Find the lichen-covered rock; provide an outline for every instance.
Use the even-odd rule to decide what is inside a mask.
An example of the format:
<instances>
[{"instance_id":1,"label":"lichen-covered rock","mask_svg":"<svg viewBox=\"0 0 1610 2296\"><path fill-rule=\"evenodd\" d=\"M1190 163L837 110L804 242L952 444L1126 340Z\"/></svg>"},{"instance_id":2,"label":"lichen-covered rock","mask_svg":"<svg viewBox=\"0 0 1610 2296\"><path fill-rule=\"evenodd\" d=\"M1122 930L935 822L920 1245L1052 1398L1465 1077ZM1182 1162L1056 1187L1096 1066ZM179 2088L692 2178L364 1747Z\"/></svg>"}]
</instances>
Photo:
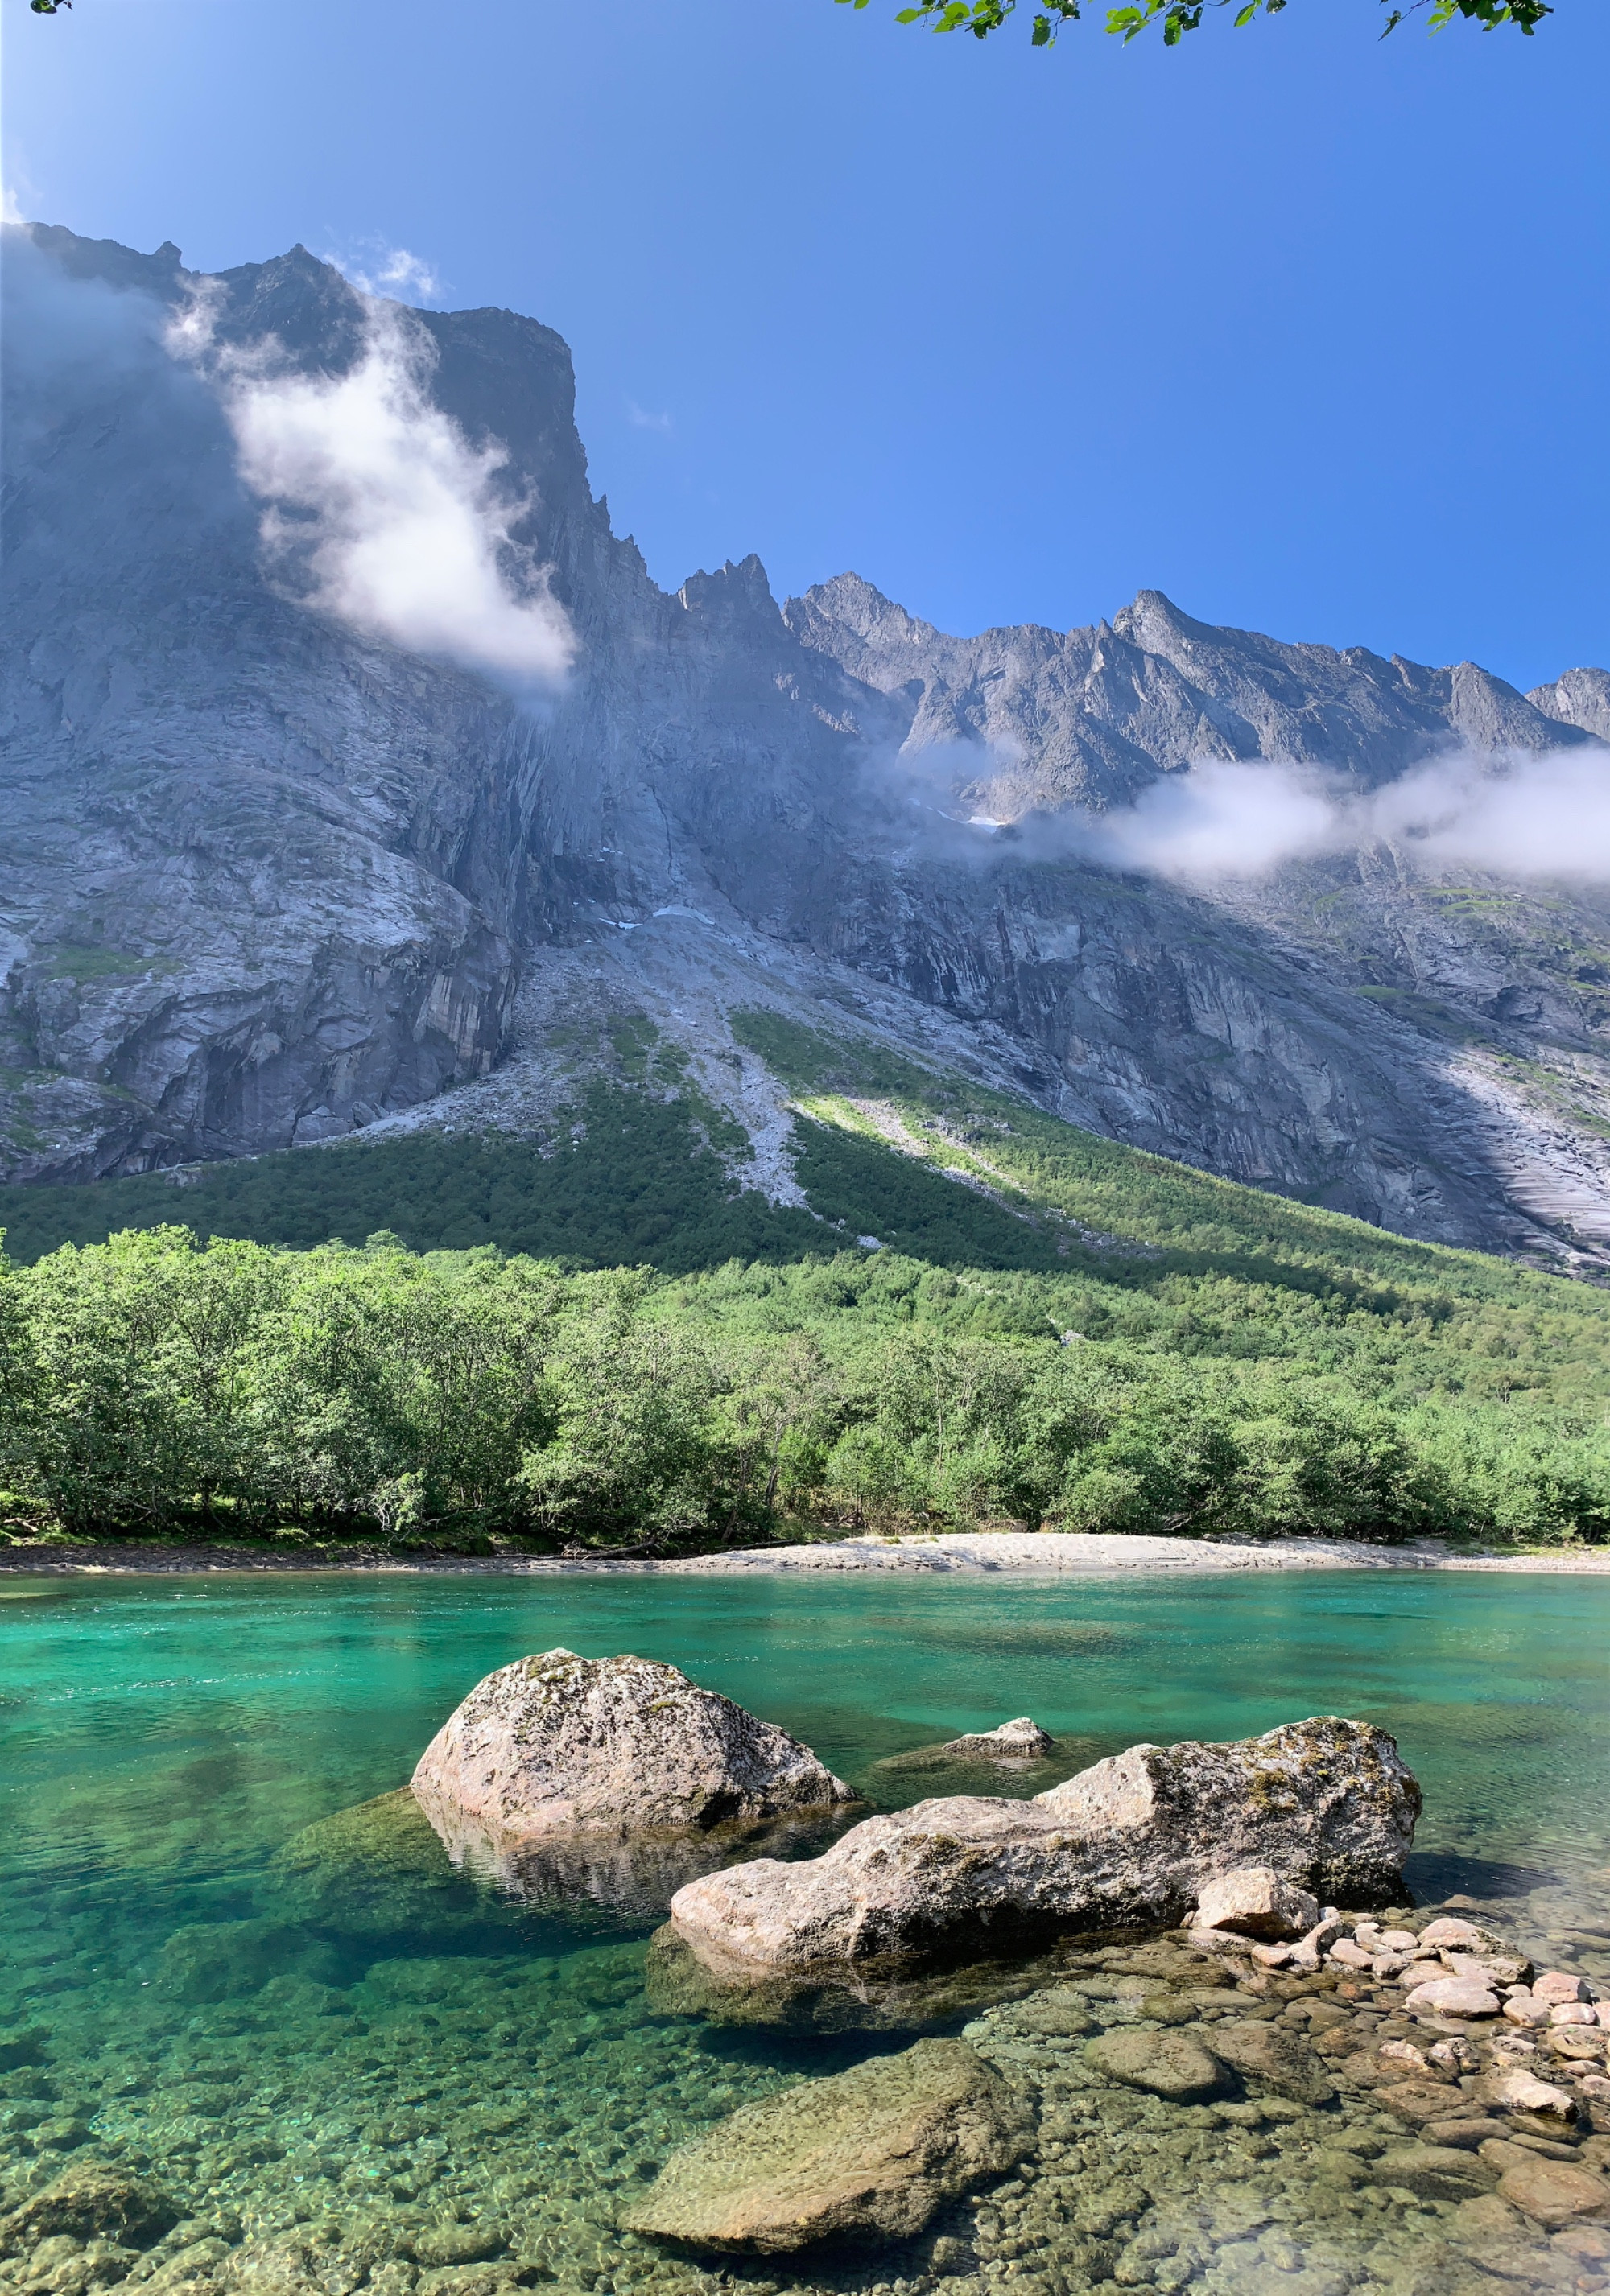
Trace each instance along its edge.
<instances>
[{"instance_id":1,"label":"lichen-covered rock","mask_svg":"<svg viewBox=\"0 0 1610 2296\"><path fill-rule=\"evenodd\" d=\"M1203 1931L1225 1931L1264 1940L1297 1939L1310 1932L1319 1920L1320 1906L1312 1894L1288 1882L1269 1866L1237 1868L1216 1876L1201 1891L1192 1926ZM1360 1953L1359 1961L1368 1964L1368 1956Z\"/></svg>"},{"instance_id":2,"label":"lichen-covered rock","mask_svg":"<svg viewBox=\"0 0 1610 2296\"><path fill-rule=\"evenodd\" d=\"M939 2206L982 2177L1007 2169L1034 2144L1033 2123L1027 2108L971 2047L956 2040L925 2040L897 2055L875 2058L842 2074L804 2083L738 2111L703 2137L674 2152L646 2194L621 2212L622 2227L711 2248L766 2253L789 2251L829 2236L908 2237L921 2229Z\"/></svg>"},{"instance_id":3,"label":"lichen-covered rock","mask_svg":"<svg viewBox=\"0 0 1610 2296\"><path fill-rule=\"evenodd\" d=\"M1225 1869L1264 1864L1296 1884L1356 1905L1395 1888L1420 1808L1419 1790L1388 1734L1361 1722L1320 1717L1227 1745L1134 1746L1027 1801L957 1795L865 1820L817 1860L786 1865L765 1858L688 1884L671 1902L675 1929L712 1966L765 1970L871 1961L920 1953L967 1936L985 1948L1038 1931L1176 1920Z\"/></svg>"},{"instance_id":4,"label":"lichen-covered rock","mask_svg":"<svg viewBox=\"0 0 1610 2296\"><path fill-rule=\"evenodd\" d=\"M465 1818L507 1842L590 1831L624 1833L768 1820L802 1808L826 1808L856 1800L853 1790L827 1771L808 1747L719 1694L699 1687L675 1668L628 1654L591 1660L561 1648L518 1660L494 1672L476 1685L427 1747L413 1775L412 1790L432 1823L448 1825Z\"/></svg>"}]
</instances>

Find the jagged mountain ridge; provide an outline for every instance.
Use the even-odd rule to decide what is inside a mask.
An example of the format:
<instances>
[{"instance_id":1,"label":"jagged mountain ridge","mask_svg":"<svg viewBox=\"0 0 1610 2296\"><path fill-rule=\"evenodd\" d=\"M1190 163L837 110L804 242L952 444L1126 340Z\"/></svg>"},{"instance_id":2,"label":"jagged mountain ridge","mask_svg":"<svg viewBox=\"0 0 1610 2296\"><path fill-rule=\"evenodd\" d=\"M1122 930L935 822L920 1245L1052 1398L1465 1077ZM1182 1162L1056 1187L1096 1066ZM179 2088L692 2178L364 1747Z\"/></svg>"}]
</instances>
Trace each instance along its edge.
<instances>
[{"instance_id":1,"label":"jagged mountain ridge","mask_svg":"<svg viewBox=\"0 0 1610 2296\"><path fill-rule=\"evenodd\" d=\"M712 1049L721 996L701 992L679 1022L678 980L721 977L727 1001L780 997L979 1067L1077 1123L1425 1237L1572 1258L1610 1246L1610 1167L1602 1134L1606 1004L1594 969L1610 935L1603 904L1573 892L1466 914L1376 854L1288 873L1269 890L1213 898L1070 861L990 850L933 809L915 812L893 759L963 742L957 787L1003 818L1073 801L1098 810L1201 756L1310 758L1371 786L1447 742L1540 749L1604 734L1610 676L1581 669L1526 698L1471 665L1443 671L1197 625L1154 592L1097 630L943 637L847 574L778 609L755 557L661 593L588 486L567 349L554 332L506 311L411 315L434 351L430 394L472 441L502 444L515 534L571 618L579 656L564 693L533 711L477 675L359 636L288 597L268 573L217 397L161 349L160 321L198 283L169 246L152 257L36 227L39 276L118 357L69 361L11 340L0 705L13 829L0 863L8 1177L63 1181L337 1137L432 1105L504 1063L488 1106L517 1121L513 1069L540 1082L543 1046L522 1013L552 1013L575 977ZM365 306L338 274L300 250L211 284L221 336L248 345L271 333L306 372L341 373L359 353Z\"/></svg>"}]
</instances>

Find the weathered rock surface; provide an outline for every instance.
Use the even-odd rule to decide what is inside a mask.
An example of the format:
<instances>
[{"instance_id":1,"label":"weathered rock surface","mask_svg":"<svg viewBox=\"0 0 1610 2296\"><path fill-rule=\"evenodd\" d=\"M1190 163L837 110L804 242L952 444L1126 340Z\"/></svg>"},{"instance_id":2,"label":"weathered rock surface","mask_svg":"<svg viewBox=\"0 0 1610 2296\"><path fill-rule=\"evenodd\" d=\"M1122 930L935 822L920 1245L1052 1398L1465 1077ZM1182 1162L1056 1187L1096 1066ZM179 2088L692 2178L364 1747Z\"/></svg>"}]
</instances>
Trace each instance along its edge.
<instances>
[{"instance_id":1,"label":"weathered rock surface","mask_svg":"<svg viewBox=\"0 0 1610 2296\"><path fill-rule=\"evenodd\" d=\"M1529 2161L1507 2169L1497 2186L1501 2197L1547 2225L1557 2225L1581 2216L1602 2220L1610 2217L1610 2181L1587 2169L1533 2156Z\"/></svg>"},{"instance_id":2,"label":"weathered rock surface","mask_svg":"<svg viewBox=\"0 0 1610 2296\"><path fill-rule=\"evenodd\" d=\"M1178 2032L1117 2030L1087 2044L1086 2055L1091 2064L1108 2078L1174 2101L1189 2101L1209 2095L1224 2085L1224 2069L1214 2054L1196 2040Z\"/></svg>"},{"instance_id":3,"label":"weathered rock surface","mask_svg":"<svg viewBox=\"0 0 1610 2296\"><path fill-rule=\"evenodd\" d=\"M411 1789L447 1838L462 1820L509 1844L586 1832L624 1833L752 1823L854 1801L855 1794L797 1741L718 1693L701 1688L673 1667L627 1655L591 1660L556 1648L499 1669L473 1689L427 1747L414 1774Z\"/></svg>"},{"instance_id":4,"label":"weathered rock surface","mask_svg":"<svg viewBox=\"0 0 1610 2296\"><path fill-rule=\"evenodd\" d=\"M939 2205L981 2177L1010 2168L1035 2142L1031 2115L1001 2079L965 2043L928 2039L897 2055L873 2059L842 2075L806 2082L741 2110L702 2138L673 2152L647 2193L620 2213L623 2228L720 2250L770 2253L792 2251L826 2237L908 2237L922 2228Z\"/></svg>"},{"instance_id":5,"label":"weathered rock surface","mask_svg":"<svg viewBox=\"0 0 1610 2296\"><path fill-rule=\"evenodd\" d=\"M1566 2091L1516 2066L1496 2070L1483 2078L1476 2092L1478 2101L1505 2112L1524 2114L1567 2125L1579 2119L1578 2105Z\"/></svg>"},{"instance_id":6,"label":"weathered rock surface","mask_svg":"<svg viewBox=\"0 0 1610 2296\"><path fill-rule=\"evenodd\" d=\"M1321 1717L1229 1745L1136 1746L1026 1801L952 1796L862 1822L817 1860L787 1866L766 1858L688 1885L671 1902L675 1930L711 1966L772 1970L870 1961L946 1947L963 1934L980 1941L1047 1930L1179 1918L1219 1871L1266 1863L1301 1885L1358 1903L1390 1892L1401 1872L1420 1808L1419 1790L1388 1734L1362 1723Z\"/></svg>"},{"instance_id":7,"label":"weathered rock surface","mask_svg":"<svg viewBox=\"0 0 1610 2296\"><path fill-rule=\"evenodd\" d=\"M1311 1893L1296 1888L1268 1866L1237 1869L1217 1876L1202 1890L1192 1926L1206 1931L1224 1931L1263 1940L1298 1939L1310 1932L1319 1919L1320 1906Z\"/></svg>"},{"instance_id":8,"label":"weathered rock surface","mask_svg":"<svg viewBox=\"0 0 1610 2296\"><path fill-rule=\"evenodd\" d=\"M989 1732L966 1734L943 1743L936 1750L940 1754L963 1760L992 1760L1021 1761L1037 1759L1054 1749L1055 1739L1030 1718L1021 1716Z\"/></svg>"},{"instance_id":9,"label":"weathered rock surface","mask_svg":"<svg viewBox=\"0 0 1610 2296\"><path fill-rule=\"evenodd\" d=\"M362 349L363 308L343 279L300 250L202 282L168 245L148 256L46 226L9 262L7 528L0 581L0 697L12 834L0 858L0 1119L4 1177L76 1180L344 1137L485 1076L509 1043L517 993L581 963L603 975L622 924L727 951L730 1003L768 1002L783 969L830 1029L865 996L917 1050L941 1021L986 1071L1073 1121L1230 1176L1439 1240L1567 1256L1610 1246L1610 1151L1602 1138L1610 1004L1589 951L1610 939L1610 902L1580 887L1454 904L1390 848L1294 869L1264 886L1189 890L1094 866L1055 825L1061 808L1111 809L1194 759L1300 758L1370 786L1452 743L1521 752L1605 737L1605 672L1577 669L1526 698L1469 663L1442 669L1201 625L1154 590L1097 628L946 636L846 574L779 609L754 558L661 592L589 488L566 348L551 330L506 311L408 314L431 400L477 448L503 454L511 537L550 578L579 647L569 685L534 715L481 675L362 634L291 596L268 564L218 398L160 348L173 308L204 285L225 340L249 348L275 334L296 372L344 374ZM940 774L941 806L918 840L899 780L866 770L905 749ZM64 361L46 315L66 299L110 355ZM1023 823L986 844L966 815Z\"/></svg>"}]
</instances>

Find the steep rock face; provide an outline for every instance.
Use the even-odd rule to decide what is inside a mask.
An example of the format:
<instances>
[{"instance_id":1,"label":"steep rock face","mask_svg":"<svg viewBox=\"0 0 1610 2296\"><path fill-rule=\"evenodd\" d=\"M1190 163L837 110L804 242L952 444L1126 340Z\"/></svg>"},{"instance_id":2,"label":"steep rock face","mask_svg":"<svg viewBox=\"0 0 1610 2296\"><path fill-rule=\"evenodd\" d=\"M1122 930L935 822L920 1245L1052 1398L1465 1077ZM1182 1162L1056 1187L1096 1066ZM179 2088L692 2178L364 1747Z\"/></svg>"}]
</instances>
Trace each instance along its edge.
<instances>
[{"instance_id":1,"label":"steep rock face","mask_svg":"<svg viewBox=\"0 0 1610 2296\"><path fill-rule=\"evenodd\" d=\"M1138 1144L1437 1240L1545 1252L1609 1248L1610 906L1580 893L1458 903L1376 854L1289 872L1266 887L1207 895L1121 875L1026 837L984 840L956 815L1110 808L1195 758L1294 756L1373 784L1450 742L1535 749L1601 735L1610 678L1579 670L1525 698L1468 664L1447 670L1208 627L1150 592L1097 630L945 636L845 575L779 610L754 557L661 592L588 486L567 348L552 331L508 311L398 314L431 398L474 448L501 455L510 584L551 594L575 641L563 687L537 699L314 611L263 541L217 389L163 348L164 328L201 297L218 344L307 375L341 376L362 354L370 315L341 276L301 250L201 281L168 244L149 256L40 227L11 288L0 697L12 829L0 861L0 1166L8 1178L74 1179L341 1136L487 1073L507 1046L515 992L579 949L672 915L709 934L735 979L759 951L817 987L829 1027L867 984L891 1012L940 1011L1044 1107Z\"/></svg>"}]
</instances>

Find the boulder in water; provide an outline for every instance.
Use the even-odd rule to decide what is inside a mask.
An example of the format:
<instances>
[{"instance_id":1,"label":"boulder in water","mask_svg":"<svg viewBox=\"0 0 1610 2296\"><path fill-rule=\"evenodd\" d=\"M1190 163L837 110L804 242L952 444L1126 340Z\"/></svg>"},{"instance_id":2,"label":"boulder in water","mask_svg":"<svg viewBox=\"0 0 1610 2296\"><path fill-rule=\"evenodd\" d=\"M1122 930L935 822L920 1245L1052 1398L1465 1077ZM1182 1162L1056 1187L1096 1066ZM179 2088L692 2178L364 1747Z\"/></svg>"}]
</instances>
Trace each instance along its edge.
<instances>
[{"instance_id":1,"label":"boulder in water","mask_svg":"<svg viewBox=\"0 0 1610 2296\"><path fill-rule=\"evenodd\" d=\"M1138 1745L1026 1801L957 1795L864 1820L819 1858L788 1865L765 1858L692 1882L676 1894L670 1911L677 1931L713 1968L766 1971L877 1961L949 1948L965 1936L988 1953L1009 1939L1040 1932L1176 1921L1224 1871L1260 1865L1303 1889L1356 1906L1395 1892L1420 1808L1420 1790L1387 1733L1363 1722L1319 1717L1231 1744Z\"/></svg>"},{"instance_id":2,"label":"boulder in water","mask_svg":"<svg viewBox=\"0 0 1610 2296\"><path fill-rule=\"evenodd\" d=\"M872 2059L845 2073L798 2085L738 2111L706 2136L674 2152L646 2194L621 2212L622 2228L717 2250L784 2253L828 2237L908 2238L920 2230L940 2205L981 2177L1005 2172L1034 2146L1035 2132L1028 2108L973 2049L958 2040L924 2040L899 2054Z\"/></svg>"},{"instance_id":3,"label":"boulder in water","mask_svg":"<svg viewBox=\"0 0 1610 2296\"><path fill-rule=\"evenodd\" d=\"M559 1648L505 1665L478 1684L428 1745L411 1782L421 1807L445 1830L467 1819L505 1842L594 1831L623 1833L762 1822L805 1808L826 1808L857 1800L853 1790L826 1769L808 1747L719 1694L699 1687L675 1668L628 1654L594 1660Z\"/></svg>"},{"instance_id":4,"label":"boulder in water","mask_svg":"<svg viewBox=\"0 0 1610 2296\"><path fill-rule=\"evenodd\" d=\"M1014 1762L1038 1760L1053 1750L1056 1742L1052 1736L1028 1716L1014 1718L989 1732L967 1734L943 1743L936 1750L940 1756L966 1761Z\"/></svg>"}]
</instances>

